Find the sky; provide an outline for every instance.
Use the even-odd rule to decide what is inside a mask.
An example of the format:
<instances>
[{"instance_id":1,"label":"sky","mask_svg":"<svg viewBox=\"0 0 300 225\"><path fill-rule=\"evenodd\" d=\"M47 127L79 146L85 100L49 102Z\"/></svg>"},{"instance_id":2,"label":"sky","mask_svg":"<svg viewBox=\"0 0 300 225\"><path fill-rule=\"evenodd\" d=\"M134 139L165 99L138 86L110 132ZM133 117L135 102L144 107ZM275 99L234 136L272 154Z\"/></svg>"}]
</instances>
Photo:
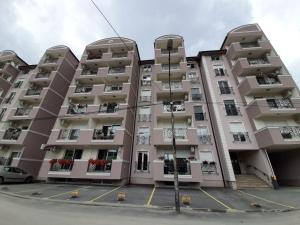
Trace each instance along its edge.
<instances>
[{"instance_id":1,"label":"sky","mask_svg":"<svg viewBox=\"0 0 300 225\"><path fill-rule=\"evenodd\" d=\"M219 49L228 31L243 24L258 23L264 31L267 36L298 84L300 86L300 1L292 0L179 0L94 0L121 36L133 39L137 42L141 59L152 59L154 55L153 45L155 38L167 34L177 34L184 37L187 56L195 56L199 51ZM0 37L0 50L13 50L23 59L30 64L36 64L47 48L57 45L66 45L72 49L76 56L80 59L86 45L100 39L116 36L110 27L89 0L0 0L0 22L1 26Z\"/></svg>"}]
</instances>

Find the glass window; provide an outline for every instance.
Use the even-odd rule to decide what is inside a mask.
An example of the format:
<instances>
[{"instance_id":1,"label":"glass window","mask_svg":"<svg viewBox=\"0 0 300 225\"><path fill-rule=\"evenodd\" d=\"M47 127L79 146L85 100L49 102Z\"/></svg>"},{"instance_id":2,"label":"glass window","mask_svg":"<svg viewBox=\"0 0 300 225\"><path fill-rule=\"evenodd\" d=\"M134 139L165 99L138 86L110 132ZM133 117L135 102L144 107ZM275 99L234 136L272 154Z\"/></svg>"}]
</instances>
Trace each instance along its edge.
<instances>
[{"instance_id":1,"label":"glass window","mask_svg":"<svg viewBox=\"0 0 300 225\"><path fill-rule=\"evenodd\" d=\"M197 121L201 121L205 119L204 116L203 107L201 106L194 106L194 110L195 118Z\"/></svg>"},{"instance_id":2,"label":"glass window","mask_svg":"<svg viewBox=\"0 0 300 225\"><path fill-rule=\"evenodd\" d=\"M239 114L238 111L238 110L235 104L234 100L224 100L225 110L227 115L230 116L234 116Z\"/></svg>"},{"instance_id":3,"label":"glass window","mask_svg":"<svg viewBox=\"0 0 300 225\"><path fill-rule=\"evenodd\" d=\"M137 170L142 171L147 171L148 169L148 152L138 152L138 154L137 159L138 157L137 166Z\"/></svg>"}]
</instances>

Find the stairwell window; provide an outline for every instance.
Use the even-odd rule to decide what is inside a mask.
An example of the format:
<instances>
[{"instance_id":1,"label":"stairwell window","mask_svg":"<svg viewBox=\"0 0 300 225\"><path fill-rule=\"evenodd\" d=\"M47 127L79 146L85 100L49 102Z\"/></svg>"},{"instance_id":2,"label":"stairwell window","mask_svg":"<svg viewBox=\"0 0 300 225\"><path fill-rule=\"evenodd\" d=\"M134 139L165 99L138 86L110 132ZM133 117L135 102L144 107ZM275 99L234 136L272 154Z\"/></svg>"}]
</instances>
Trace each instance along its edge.
<instances>
[{"instance_id":1,"label":"stairwell window","mask_svg":"<svg viewBox=\"0 0 300 225\"><path fill-rule=\"evenodd\" d=\"M235 116L239 115L239 112L238 108L237 108L235 103L234 100L224 100L225 109L227 117L228 116Z\"/></svg>"},{"instance_id":2,"label":"stairwell window","mask_svg":"<svg viewBox=\"0 0 300 225\"><path fill-rule=\"evenodd\" d=\"M250 140L248 134L248 133L245 128L243 123L241 122L231 122L229 125L230 130L233 137L233 142L250 142Z\"/></svg>"},{"instance_id":3,"label":"stairwell window","mask_svg":"<svg viewBox=\"0 0 300 225\"><path fill-rule=\"evenodd\" d=\"M152 70L152 69L151 65L144 65L143 68L143 72L151 72Z\"/></svg>"},{"instance_id":4,"label":"stairwell window","mask_svg":"<svg viewBox=\"0 0 300 225\"><path fill-rule=\"evenodd\" d=\"M218 55L213 55L215 56L211 56L211 60L213 61L217 61L221 60L221 57Z\"/></svg>"},{"instance_id":5,"label":"stairwell window","mask_svg":"<svg viewBox=\"0 0 300 225\"><path fill-rule=\"evenodd\" d=\"M216 76L225 76L226 74L225 69L220 67L219 68L215 68L214 71Z\"/></svg>"},{"instance_id":6,"label":"stairwell window","mask_svg":"<svg viewBox=\"0 0 300 225\"><path fill-rule=\"evenodd\" d=\"M191 88L191 93L193 102L194 101L200 101L201 99L200 89L198 88Z\"/></svg>"},{"instance_id":7,"label":"stairwell window","mask_svg":"<svg viewBox=\"0 0 300 225\"><path fill-rule=\"evenodd\" d=\"M194 110L195 120L197 121L201 121L205 120L205 115L203 111L203 107L201 106L194 106Z\"/></svg>"},{"instance_id":8,"label":"stairwell window","mask_svg":"<svg viewBox=\"0 0 300 225\"><path fill-rule=\"evenodd\" d=\"M145 172L149 171L148 164L149 164L148 161L148 152L142 151L140 151L137 153L137 157L136 170L140 172Z\"/></svg>"},{"instance_id":9,"label":"stairwell window","mask_svg":"<svg viewBox=\"0 0 300 225\"><path fill-rule=\"evenodd\" d=\"M11 92L8 96L8 97L4 99L4 103L6 104L10 104L14 98L16 94L16 92Z\"/></svg>"},{"instance_id":10,"label":"stairwell window","mask_svg":"<svg viewBox=\"0 0 300 225\"><path fill-rule=\"evenodd\" d=\"M139 121L148 122L150 121L151 113L151 108L149 107L143 107L139 108L139 113L138 117Z\"/></svg>"},{"instance_id":11,"label":"stairwell window","mask_svg":"<svg viewBox=\"0 0 300 225\"><path fill-rule=\"evenodd\" d=\"M139 144L146 145L150 144L150 131L149 127L139 127L138 131L137 142Z\"/></svg>"},{"instance_id":12,"label":"stairwell window","mask_svg":"<svg viewBox=\"0 0 300 225\"><path fill-rule=\"evenodd\" d=\"M146 102L149 101L147 102L151 101L151 90L142 90L141 93L140 99L142 102Z\"/></svg>"},{"instance_id":13,"label":"stairwell window","mask_svg":"<svg viewBox=\"0 0 300 225\"><path fill-rule=\"evenodd\" d=\"M220 90L220 94L232 94L233 92L232 87L229 87L228 81L218 81L219 88Z\"/></svg>"},{"instance_id":14,"label":"stairwell window","mask_svg":"<svg viewBox=\"0 0 300 225\"><path fill-rule=\"evenodd\" d=\"M14 83L13 87L16 88L20 88L22 86L23 82L23 80L18 80Z\"/></svg>"}]
</instances>

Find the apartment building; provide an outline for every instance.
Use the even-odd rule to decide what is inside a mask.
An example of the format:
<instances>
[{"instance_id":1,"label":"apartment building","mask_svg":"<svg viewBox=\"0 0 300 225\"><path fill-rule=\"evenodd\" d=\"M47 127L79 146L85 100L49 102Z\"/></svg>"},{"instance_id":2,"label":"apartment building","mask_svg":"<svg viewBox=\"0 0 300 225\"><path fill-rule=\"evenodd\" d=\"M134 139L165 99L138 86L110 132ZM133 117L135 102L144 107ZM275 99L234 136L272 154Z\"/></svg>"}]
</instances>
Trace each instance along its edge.
<instances>
[{"instance_id":1,"label":"apartment building","mask_svg":"<svg viewBox=\"0 0 300 225\"><path fill-rule=\"evenodd\" d=\"M198 55L192 57L186 56L184 38L178 35L164 35L154 40L154 58L149 60L141 60L136 42L127 38L109 38L96 41L86 46L79 64L76 58L67 47L59 46L48 49L37 66L29 66L14 53L10 51L2 51L0 58L0 78L2 119L0 141L2 161L29 170L43 180L75 180L114 184L153 184L159 186L172 184L174 176L171 119L171 109L174 114L174 121L179 179L181 185L222 187L229 186L233 188L248 187L266 187L278 184L300 185L299 171L300 123L300 103L299 90L292 77L261 28L255 23L236 28L229 32L219 50L200 51ZM169 85L169 51L166 44L172 38L172 48L170 52L171 81ZM171 108L169 90L171 85L173 106Z\"/></svg>"},{"instance_id":2,"label":"apartment building","mask_svg":"<svg viewBox=\"0 0 300 225\"><path fill-rule=\"evenodd\" d=\"M6 80L11 83L11 87L7 92L5 97L1 105L1 109L3 113L0 128L0 158L1 164L17 166L37 176L39 170L45 154L41 149L41 145L47 142L49 136L70 83L73 77L78 61L69 48L62 46L56 46L46 50L40 61L37 65L28 65L22 60L17 57L16 54L6 50L2 56L10 57L9 61L6 61L4 74L12 70L11 79Z\"/></svg>"},{"instance_id":3,"label":"apartment building","mask_svg":"<svg viewBox=\"0 0 300 225\"><path fill-rule=\"evenodd\" d=\"M19 72L18 69L19 66L25 66L28 64L19 57L17 55L14 51L7 50L5 51L0 52L0 104L13 84ZM1 109L0 115L0 119L2 118L5 109ZM8 98L4 100L8 101L12 98L11 96L8 96Z\"/></svg>"},{"instance_id":4,"label":"apartment building","mask_svg":"<svg viewBox=\"0 0 300 225\"><path fill-rule=\"evenodd\" d=\"M169 93L168 70L169 72L167 43L169 39L173 40L173 47L170 52L171 63L170 67L171 71L171 84L173 107L175 125L175 133L177 149L177 160L179 172L179 181L187 185L200 186L223 186L223 181L216 149L214 137L211 127L210 116L208 112L202 80L196 57L186 57L185 51L184 40L181 36L175 35L166 35L156 39L154 44L155 60L141 61L140 72L140 82L139 95L135 133L135 144L133 154L131 180L132 183L143 184L167 185L172 183L174 176L171 121L170 117L172 109L170 105Z\"/></svg>"},{"instance_id":5,"label":"apartment building","mask_svg":"<svg viewBox=\"0 0 300 225\"><path fill-rule=\"evenodd\" d=\"M133 145L135 118L135 108L137 100L137 96L139 77L139 63L140 59L136 43L130 39L124 38L109 38L94 42L86 46L85 50L83 54L67 94L49 138L44 148L47 152L39 174L39 179L58 180L56 179L75 180L89 180L92 182L98 182L118 184L128 183L130 175L130 165Z\"/></svg>"}]
</instances>

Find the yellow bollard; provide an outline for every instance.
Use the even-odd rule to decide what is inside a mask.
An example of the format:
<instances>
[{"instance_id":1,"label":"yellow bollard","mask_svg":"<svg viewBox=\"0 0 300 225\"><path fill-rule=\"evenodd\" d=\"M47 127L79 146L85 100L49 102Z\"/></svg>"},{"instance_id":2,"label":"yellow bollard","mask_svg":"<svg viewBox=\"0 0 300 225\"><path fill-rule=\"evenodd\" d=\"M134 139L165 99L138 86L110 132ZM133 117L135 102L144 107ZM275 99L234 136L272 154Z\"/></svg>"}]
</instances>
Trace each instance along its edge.
<instances>
[{"instance_id":1,"label":"yellow bollard","mask_svg":"<svg viewBox=\"0 0 300 225\"><path fill-rule=\"evenodd\" d=\"M78 198L80 196L80 192L77 190L78 191L74 191L70 193L71 198Z\"/></svg>"},{"instance_id":2,"label":"yellow bollard","mask_svg":"<svg viewBox=\"0 0 300 225\"><path fill-rule=\"evenodd\" d=\"M125 201L126 195L124 192L118 192L117 195L117 200L120 201Z\"/></svg>"},{"instance_id":3,"label":"yellow bollard","mask_svg":"<svg viewBox=\"0 0 300 225\"><path fill-rule=\"evenodd\" d=\"M190 205L191 203L191 197L188 195L183 195L181 199L182 203L182 204L186 205Z\"/></svg>"}]
</instances>

